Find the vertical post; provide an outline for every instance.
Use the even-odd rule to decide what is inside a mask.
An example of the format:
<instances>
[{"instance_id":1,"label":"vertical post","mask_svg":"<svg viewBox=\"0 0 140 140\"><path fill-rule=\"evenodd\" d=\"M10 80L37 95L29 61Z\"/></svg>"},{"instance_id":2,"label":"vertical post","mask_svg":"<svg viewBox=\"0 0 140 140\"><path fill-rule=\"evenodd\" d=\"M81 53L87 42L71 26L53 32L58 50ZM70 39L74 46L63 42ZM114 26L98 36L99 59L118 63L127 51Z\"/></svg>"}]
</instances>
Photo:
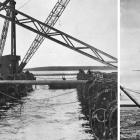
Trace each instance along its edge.
<instances>
[{"instance_id":1,"label":"vertical post","mask_svg":"<svg viewBox=\"0 0 140 140\"><path fill-rule=\"evenodd\" d=\"M11 23L11 55L14 55L15 57L16 53L16 26L14 20L15 22L15 12L16 11L11 11L12 22ZM10 1L10 6L15 10L15 5L17 3L13 0Z\"/></svg>"},{"instance_id":2,"label":"vertical post","mask_svg":"<svg viewBox=\"0 0 140 140\"><path fill-rule=\"evenodd\" d=\"M10 1L10 6L12 7L13 11L11 9L11 19L12 17L11 26L11 56L13 56L12 59L12 71L11 71L13 75L16 75L17 71L16 64L17 63L16 58L16 26L14 20L15 22L15 15L16 17L15 8L16 2L13 0Z\"/></svg>"}]
</instances>

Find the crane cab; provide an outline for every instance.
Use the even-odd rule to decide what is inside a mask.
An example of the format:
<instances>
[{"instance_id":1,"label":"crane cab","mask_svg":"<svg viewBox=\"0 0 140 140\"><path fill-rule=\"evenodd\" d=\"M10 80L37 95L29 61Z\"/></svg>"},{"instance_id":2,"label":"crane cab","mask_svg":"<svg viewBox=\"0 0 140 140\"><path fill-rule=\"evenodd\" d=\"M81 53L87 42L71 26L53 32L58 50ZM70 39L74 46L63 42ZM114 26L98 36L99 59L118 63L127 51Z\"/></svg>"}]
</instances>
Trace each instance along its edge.
<instances>
[{"instance_id":1,"label":"crane cab","mask_svg":"<svg viewBox=\"0 0 140 140\"><path fill-rule=\"evenodd\" d=\"M0 60L0 71L1 75L5 80L8 75L12 75L12 74L16 73L17 69L19 65L20 56L15 55L17 56L13 55L4 55L6 56L2 56Z\"/></svg>"}]
</instances>

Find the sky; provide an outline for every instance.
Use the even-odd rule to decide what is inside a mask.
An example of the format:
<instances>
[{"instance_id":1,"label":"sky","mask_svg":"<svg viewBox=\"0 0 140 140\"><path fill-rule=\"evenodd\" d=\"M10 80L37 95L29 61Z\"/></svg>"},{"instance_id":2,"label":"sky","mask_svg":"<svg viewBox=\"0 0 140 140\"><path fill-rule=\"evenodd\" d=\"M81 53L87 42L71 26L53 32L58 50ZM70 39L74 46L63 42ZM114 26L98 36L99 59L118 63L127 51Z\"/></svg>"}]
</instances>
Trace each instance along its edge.
<instances>
[{"instance_id":1,"label":"sky","mask_svg":"<svg viewBox=\"0 0 140 140\"><path fill-rule=\"evenodd\" d=\"M117 58L117 0L70 0L70 2L57 23L54 27L60 30L93 46ZM26 67L52 66L63 66L61 65L67 66L72 65L76 66L89 65L103 65L99 63L78 53L71 50L53 42L47 39L42 43L42 44L37 52L29 62ZM57 1L58 0L27 0L25 1L21 0L17 0L16 8L25 13L41 21L45 21L50 12ZM17 26L17 54L21 56L21 60L23 58L35 37L37 35L21 27ZM5 47L4 54L5 55L10 53L10 29L9 32L6 43ZM0 32L2 29L4 19L0 19Z\"/></svg>"},{"instance_id":2,"label":"sky","mask_svg":"<svg viewBox=\"0 0 140 140\"><path fill-rule=\"evenodd\" d=\"M131 83L132 83L132 79L137 80L135 79L140 77L140 72L133 71L138 69L140 70L140 32L140 0L121 0L121 20L120 18L121 23L121 27L120 36L121 40L120 49L120 63L121 67L120 68L121 78L123 82L128 80L128 78L131 79Z\"/></svg>"}]
</instances>

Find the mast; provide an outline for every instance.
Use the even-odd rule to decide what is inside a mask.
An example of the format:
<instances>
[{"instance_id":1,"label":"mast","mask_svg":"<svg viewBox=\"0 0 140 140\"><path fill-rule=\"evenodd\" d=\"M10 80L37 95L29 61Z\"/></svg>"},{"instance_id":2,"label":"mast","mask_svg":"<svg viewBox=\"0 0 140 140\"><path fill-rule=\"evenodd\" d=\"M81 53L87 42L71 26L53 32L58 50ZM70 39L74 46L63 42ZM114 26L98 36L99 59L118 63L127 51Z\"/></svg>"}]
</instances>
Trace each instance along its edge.
<instances>
[{"instance_id":1,"label":"mast","mask_svg":"<svg viewBox=\"0 0 140 140\"><path fill-rule=\"evenodd\" d=\"M14 10L12 11L11 12L12 21L11 24L11 55L17 56L16 55L16 26L14 21L15 21L15 8L16 2L13 0L10 1L10 5Z\"/></svg>"},{"instance_id":2,"label":"mast","mask_svg":"<svg viewBox=\"0 0 140 140\"><path fill-rule=\"evenodd\" d=\"M11 0L10 3L10 5L13 10L11 10L11 19L12 17L11 26L11 56L13 56L12 64L11 68L12 66L12 72L11 72L14 76L17 72L16 59L16 29L15 20L16 16L15 9L16 2L13 0Z\"/></svg>"}]
</instances>

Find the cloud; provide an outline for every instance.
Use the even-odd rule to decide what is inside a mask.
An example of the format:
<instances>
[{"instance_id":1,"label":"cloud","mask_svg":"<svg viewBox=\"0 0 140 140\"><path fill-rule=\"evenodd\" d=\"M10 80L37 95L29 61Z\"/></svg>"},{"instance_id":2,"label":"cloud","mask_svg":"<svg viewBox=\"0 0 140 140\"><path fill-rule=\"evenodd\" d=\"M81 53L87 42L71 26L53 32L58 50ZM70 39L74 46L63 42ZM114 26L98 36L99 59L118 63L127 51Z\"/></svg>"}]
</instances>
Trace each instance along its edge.
<instances>
[{"instance_id":1,"label":"cloud","mask_svg":"<svg viewBox=\"0 0 140 140\"><path fill-rule=\"evenodd\" d=\"M140 67L140 62L139 64L140 56L140 51L139 46L140 42L139 38L140 34L140 0L121 0L121 29L120 48L120 71L121 77L122 79L127 77L128 79L129 72L133 70L134 69L139 69Z\"/></svg>"},{"instance_id":2,"label":"cloud","mask_svg":"<svg viewBox=\"0 0 140 140\"><path fill-rule=\"evenodd\" d=\"M132 10L131 9L133 10L134 9L138 11L140 11L139 4L140 6L140 0L121 0L121 8L128 10Z\"/></svg>"},{"instance_id":3,"label":"cloud","mask_svg":"<svg viewBox=\"0 0 140 140\"><path fill-rule=\"evenodd\" d=\"M140 0L121 0L121 27L124 28L135 29L139 29L140 27L140 5L139 7L140 3Z\"/></svg>"}]
</instances>

